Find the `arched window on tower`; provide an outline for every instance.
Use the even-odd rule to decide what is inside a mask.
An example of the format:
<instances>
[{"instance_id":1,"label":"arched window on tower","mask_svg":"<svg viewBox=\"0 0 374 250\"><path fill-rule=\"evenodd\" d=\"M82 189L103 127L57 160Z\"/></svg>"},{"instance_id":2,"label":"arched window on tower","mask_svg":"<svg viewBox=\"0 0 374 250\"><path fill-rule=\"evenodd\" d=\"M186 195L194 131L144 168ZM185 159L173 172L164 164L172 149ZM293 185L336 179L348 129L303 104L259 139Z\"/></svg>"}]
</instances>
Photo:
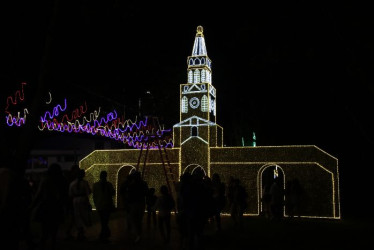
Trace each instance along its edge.
<instances>
[{"instance_id":1,"label":"arched window on tower","mask_svg":"<svg viewBox=\"0 0 374 250\"><path fill-rule=\"evenodd\" d=\"M204 95L201 100L201 111L203 112L207 112L209 107L208 99L206 95Z\"/></svg>"},{"instance_id":2,"label":"arched window on tower","mask_svg":"<svg viewBox=\"0 0 374 250\"><path fill-rule=\"evenodd\" d=\"M193 74L192 70L189 70L188 75L188 83L193 83Z\"/></svg>"},{"instance_id":3,"label":"arched window on tower","mask_svg":"<svg viewBox=\"0 0 374 250\"><path fill-rule=\"evenodd\" d=\"M203 68L201 71L201 81L202 83L206 81L206 72Z\"/></svg>"},{"instance_id":4,"label":"arched window on tower","mask_svg":"<svg viewBox=\"0 0 374 250\"><path fill-rule=\"evenodd\" d=\"M213 115L216 116L216 102L214 99L213 105L214 107L213 111Z\"/></svg>"},{"instance_id":5,"label":"arched window on tower","mask_svg":"<svg viewBox=\"0 0 374 250\"><path fill-rule=\"evenodd\" d=\"M200 81L200 72L198 69L194 71L194 83L199 83Z\"/></svg>"},{"instance_id":6,"label":"arched window on tower","mask_svg":"<svg viewBox=\"0 0 374 250\"><path fill-rule=\"evenodd\" d=\"M211 83L211 72L207 71L206 78L207 78L207 82L210 83Z\"/></svg>"},{"instance_id":7,"label":"arched window on tower","mask_svg":"<svg viewBox=\"0 0 374 250\"><path fill-rule=\"evenodd\" d=\"M191 126L191 136L198 136L198 127L197 126L193 126L192 128Z\"/></svg>"},{"instance_id":8,"label":"arched window on tower","mask_svg":"<svg viewBox=\"0 0 374 250\"><path fill-rule=\"evenodd\" d=\"M188 111L188 100L186 96L185 95L182 99L181 108L181 112L183 113L187 113Z\"/></svg>"}]
</instances>

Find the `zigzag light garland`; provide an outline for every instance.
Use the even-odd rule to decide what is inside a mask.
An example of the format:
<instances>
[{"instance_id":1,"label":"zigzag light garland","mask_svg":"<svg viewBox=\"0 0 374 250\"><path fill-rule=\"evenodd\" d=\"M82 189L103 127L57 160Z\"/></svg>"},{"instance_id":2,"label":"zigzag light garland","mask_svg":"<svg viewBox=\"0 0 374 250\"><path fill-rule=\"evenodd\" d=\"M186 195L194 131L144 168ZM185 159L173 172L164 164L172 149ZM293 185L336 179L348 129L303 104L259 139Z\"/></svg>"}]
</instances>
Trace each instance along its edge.
<instances>
[{"instance_id":1,"label":"zigzag light garland","mask_svg":"<svg viewBox=\"0 0 374 250\"><path fill-rule=\"evenodd\" d=\"M10 104L15 105L17 105L17 103L24 101L24 91L23 87L27 84L24 82L22 82L21 85L21 90L17 90L14 95L14 100L12 96L8 96L7 98L5 110L6 113L9 113L8 109L10 105ZM19 100L18 102L16 101Z\"/></svg>"},{"instance_id":2,"label":"zigzag light garland","mask_svg":"<svg viewBox=\"0 0 374 250\"><path fill-rule=\"evenodd\" d=\"M148 118L143 121L134 122L129 119L125 121L118 117L116 110L109 112L106 116L100 115L101 109L100 107L89 114L88 117L84 115L88 111L87 102L71 111L70 115L66 113L68 109L67 99L65 97L63 104L58 104L50 110L45 111L39 120L40 124L37 126L40 131L52 131L74 133L84 133L94 135L99 135L125 143L135 148L140 149L145 147L156 148L160 145L162 147L173 147L173 143L171 138L167 138L166 134L170 133L171 129L167 130L163 129L157 129L148 124ZM25 97L23 87L27 83L22 83L21 90L16 91L14 95L7 98L7 104L5 110L6 114L6 122L9 127L15 125L19 127L26 123L26 115L30 113L25 107L21 117L21 112L17 112L17 115L12 115L8 110L11 104L15 106L24 101ZM49 91L49 99L46 104L52 103L52 96Z\"/></svg>"},{"instance_id":3,"label":"zigzag light garland","mask_svg":"<svg viewBox=\"0 0 374 250\"><path fill-rule=\"evenodd\" d=\"M24 101L24 96L25 98L24 91L24 87L27 83L23 82L21 84L21 90L17 90L14 95L14 99L13 96L8 96L6 102L5 113L7 114L6 117L6 122L8 126L11 126L16 125L18 128L26 123L26 116L29 112L27 108L23 108L23 117L21 117L21 112L19 111L18 110L17 115L12 115L9 109L11 105L15 106L20 103Z\"/></svg>"}]
</instances>

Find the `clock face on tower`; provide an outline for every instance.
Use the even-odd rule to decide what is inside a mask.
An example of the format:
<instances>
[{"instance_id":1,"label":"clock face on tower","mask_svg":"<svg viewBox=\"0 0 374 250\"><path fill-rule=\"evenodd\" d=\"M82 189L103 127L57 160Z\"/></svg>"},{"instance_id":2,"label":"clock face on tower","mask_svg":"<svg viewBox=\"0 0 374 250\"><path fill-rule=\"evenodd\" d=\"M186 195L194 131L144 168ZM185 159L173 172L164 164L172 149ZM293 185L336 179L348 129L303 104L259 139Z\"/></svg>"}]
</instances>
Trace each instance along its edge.
<instances>
[{"instance_id":1,"label":"clock face on tower","mask_svg":"<svg viewBox=\"0 0 374 250\"><path fill-rule=\"evenodd\" d=\"M194 109L195 109L199 106L200 102L198 98L196 97L194 97L190 99L189 103L191 108Z\"/></svg>"}]
</instances>

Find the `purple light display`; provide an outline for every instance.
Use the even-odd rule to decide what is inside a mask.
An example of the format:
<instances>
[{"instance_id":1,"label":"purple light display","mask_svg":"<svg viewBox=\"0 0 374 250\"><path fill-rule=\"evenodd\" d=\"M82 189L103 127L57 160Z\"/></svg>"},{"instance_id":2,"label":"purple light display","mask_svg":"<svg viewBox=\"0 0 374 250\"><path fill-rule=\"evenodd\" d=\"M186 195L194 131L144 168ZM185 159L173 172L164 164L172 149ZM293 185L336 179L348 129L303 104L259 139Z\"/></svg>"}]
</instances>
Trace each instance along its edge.
<instances>
[{"instance_id":1,"label":"purple light display","mask_svg":"<svg viewBox=\"0 0 374 250\"><path fill-rule=\"evenodd\" d=\"M40 118L38 128L41 131L52 131L72 133L84 133L94 135L98 135L124 143L135 148L139 149L148 145L149 148L157 148L159 144L162 147L173 147L172 139L167 139L165 135L171 132L171 128L167 130L155 128L148 124L148 119L142 120L138 122L133 122L130 120L126 120L119 118L116 109L105 115L100 115L100 108L90 113L88 117L84 116L88 109L86 102L78 108L74 109L69 116L67 113L68 103L65 97L63 104L58 104L50 110L45 111ZM24 101L25 96L23 87L27 83L21 83L21 90L17 90L13 96L8 96L7 98L5 111L6 115L6 122L9 127L16 125L18 128L26 123L26 116L29 112L25 107L21 117L21 112L17 112L17 115L12 115L8 110L11 105L15 106ZM52 103L52 95L49 92L49 100L46 104Z\"/></svg>"}]
</instances>

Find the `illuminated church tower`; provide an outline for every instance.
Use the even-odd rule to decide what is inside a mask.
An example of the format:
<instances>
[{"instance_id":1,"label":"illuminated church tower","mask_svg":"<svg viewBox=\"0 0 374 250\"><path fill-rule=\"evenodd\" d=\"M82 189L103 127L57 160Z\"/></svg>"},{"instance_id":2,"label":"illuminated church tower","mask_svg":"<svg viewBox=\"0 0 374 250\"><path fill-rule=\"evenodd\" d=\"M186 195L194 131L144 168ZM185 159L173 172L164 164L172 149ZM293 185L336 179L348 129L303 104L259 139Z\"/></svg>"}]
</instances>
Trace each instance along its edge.
<instances>
[{"instance_id":1,"label":"illuminated church tower","mask_svg":"<svg viewBox=\"0 0 374 250\"><path fill-rule=\"evenodd\" d=\"M222 127L216 124L216 90L212 84L212 76L211 61L208 56L202 26L198 26L191 56L187 57L187 84L180 84L180 122L174 126L174 146L181 148L179 156L180 164L180 172L184 172L187 167L192 167L191 171L196 167L200 167L204 170L206 174L210 175L210 158L209 147L222 147L223 141Z\"/></svg>"},{"instance_id":2,"label":"illuminated church tower","mask_svg":"<svg viewBox=\"0 0 374 250\"><path fill-rule=\"evenodd\" d=\"M178 123L173 126L173 139L174 147L165 149L166 158L174 177L178 178L185 172L193 173L197 169L202 169L208 177L215 173L219 174L223 182L228 183L232 177L239 179L248 193L248 206L244 213L248 215L261 215L264 211L261 201L266 184L272 183L276 177L284 188L289 181L299 180L303 187L305 197L309 197L300 207L299 214L303 217L340 219L340 205L339 182L338 159L314 145L263 146L254 144L250 146L235 146L223 147L223 129L216 122L216 90L212 84L212 65L207 53L203 32L203 28L198 26L191 56L187 57L187 83L180 85L180 118ZM81 168L86 170L86 179L92 184L99 180L100 173L103 169L108 172L108 180L116 184L116 207L122 207L121 199L117 199L121 184L134 169L146 170L143 177L151 187L158 189L165 184L165 163L162 150L151 149L142 154L142 150L134 149L126 149L112 150L95 150L79 162ZM284 208L283 213L285 217L291 212ZM253 141L256 142L256 137L253 133Z\"/></svg>"},{"instance_id":3,"label":"illuminated church tower","mask_svg":"<svg viewBox=\"0 0 374 250\"><path fill-rule=\"evenodd\" d=\"M216 100L215 89L212 84L212 79L211 60L208 58L202 26L198 26L194 44L191 56L188 57L187 62L188 67L187 72L187 84L181 84L181 99L180 101L181 105L181 121L182 121L194 115L209 121L216 122Z\"/></svg>"}]
</instances>

